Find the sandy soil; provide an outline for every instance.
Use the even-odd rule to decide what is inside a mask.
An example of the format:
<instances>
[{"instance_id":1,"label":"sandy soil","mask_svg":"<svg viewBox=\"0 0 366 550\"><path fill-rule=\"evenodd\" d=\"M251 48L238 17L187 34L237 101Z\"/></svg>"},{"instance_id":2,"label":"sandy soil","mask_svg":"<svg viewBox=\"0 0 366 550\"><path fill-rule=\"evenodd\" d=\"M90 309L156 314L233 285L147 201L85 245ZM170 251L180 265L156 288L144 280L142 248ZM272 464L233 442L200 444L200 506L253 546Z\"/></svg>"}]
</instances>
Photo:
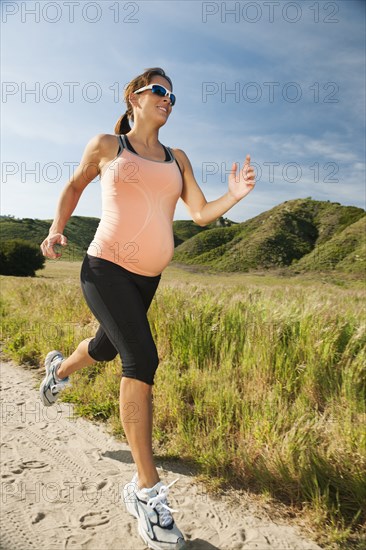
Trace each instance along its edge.
<instances>
[{"instance_id":1,"label":"sandy soil","mask_svg":"<svg viewBox=\"0 0 366 550\"><path fill-rule=\"evenodd\" d=\"M56 550L60 549L87 550L142 550L146 547L137 532L137 520L126 512L120 496L123 485L132 479L135 469L128 445L118 441L110 435L104 426L73 416L73 405L60 402L49 408L42 407L38 394L38 379L33 372L11 362L1 362L1 369L1 545L1 550ZM259 506L249 493L236 491L220 497L213 497L179 464L167 466L159 461L157 465L160 478L166 483L181 478L171 488L168 499L171 506L180 511L174 515L177 524L187 539L187 548L201 550L253 550L316 550L321 548L301 534L299 528L270 517L269 511Z\"/></svg>"}]
</instances>

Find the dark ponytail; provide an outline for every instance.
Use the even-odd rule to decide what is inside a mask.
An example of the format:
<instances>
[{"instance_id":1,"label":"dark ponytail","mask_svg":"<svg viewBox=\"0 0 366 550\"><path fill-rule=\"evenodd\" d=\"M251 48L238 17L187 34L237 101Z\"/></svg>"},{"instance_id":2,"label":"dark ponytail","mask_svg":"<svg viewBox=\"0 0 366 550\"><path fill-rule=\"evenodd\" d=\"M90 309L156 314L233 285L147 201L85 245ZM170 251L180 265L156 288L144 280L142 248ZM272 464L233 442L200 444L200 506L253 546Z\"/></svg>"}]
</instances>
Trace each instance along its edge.
<instances>
[{"instance_id":1,"label":"dark ponytail","mask_svg":"<svg viewBox=\"0 0 366 550\"><path fill-rule=\"evenodd\" d=\"M158 67L156 68L145 69L145 72L135 78L125 87L124 94L124 101L127 106L126 112L120 117L115 125L114 133L118 135L127 133L131 131L131 128L129 123L129 119L134 120L133 109L129 101L129 95L141 87L150 84L152 77L156 75L164 77L168 81L171 86L171 91L173 91L173 87L171 79L166 75L164 70Z\"/></svg>"},{"instance_id":2,"label":"dark ponytail","mask_svg":"<svg viewBox=\"0 0 366 550\"><path fill-rule=\"evenodd\" d=\"M128 118L128 112L126 109L126 113L119 118L116 124L114 129L114 133L118 135L122 134L126 134L131 131L131 129Z\"/></svg>"}]
</instances>

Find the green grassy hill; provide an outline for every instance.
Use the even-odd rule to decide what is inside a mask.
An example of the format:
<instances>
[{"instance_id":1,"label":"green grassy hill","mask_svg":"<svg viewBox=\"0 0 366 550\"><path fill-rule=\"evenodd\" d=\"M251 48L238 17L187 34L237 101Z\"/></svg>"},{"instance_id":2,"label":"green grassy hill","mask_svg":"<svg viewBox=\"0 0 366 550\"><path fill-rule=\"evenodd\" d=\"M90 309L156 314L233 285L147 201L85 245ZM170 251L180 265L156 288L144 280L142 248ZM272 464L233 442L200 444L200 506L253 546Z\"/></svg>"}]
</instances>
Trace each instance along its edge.
<instances>
[{"instance_id":1,"label":"green grassy hill","mask_svg":"<svg viewBox=\"0 0 366 550\"><path fill-rule=\"evenodd\" d=\"M72 216L66 225L64 233L68 240L68 246L62 250L62 260L69 261L81 260L93 237L99 222L99 218L76 216ZM48 232L53 220L43 220L27 218L20 219L7 216L0 216L0 239L3 241L20 238L31 241L34 244L40 245L47 236Z\"/></svg>"},{"instance_id":2,"label":"green grassy hill","mask_svg":"<svg viewBox=\"0 0 366 550\"><path fill-rule=\"evenodd\" d=\"M99 223L99 218L78 216L72 216L69 220L65 228L64 233L68 240L68 246L62 250L62 257L60 261L74 261L81 260L94 236ZM31 241L34 244L40 245L46 237L53 220L48 219L44 220L25 218L21 219L10 216L0 216L0 240L5 241L15 239L23 239ZM205 227L201 227L189 220L179 220L173 222L174 242L176 247L177 246L198 233L206 231L218 227L227 227L236 223L226 218L220 217L219 219Z\"/></svg>"},{"instance_id":3,"label":"green grassy hill","mask_svg":"<svg viewBox=\"0 0 366 550\"><path fill-rule=\"evenodd\" d=\"M41 243L45 236L47 235L49 226L51 225L52 221L27 218L20 219L7 216L0 216L0 235L2 240L10 240L16 238L28 240L34 242Z\"/></svg>"},{"instance_id":4,"label":"green grassy hill","mask_svg":"<svg viewBox=\"0 0 366 550\"><path fill-rule=\"evenodd\" d=\"M351 206L345 206L327 201L317 201L309 198L286 201L251 219L241 223L237 223L222 217L205 227L200 227L192 221L186 220L174 221L173 226L175 249L173 261L190 265L201 265L215 271L243 272L283 268L293 273L334 270L359 274L366 272L366 214L363 209ZM66 226L64 232L70 245L63 250L62 260L81 260L93 238L99 222L98 218L72 216ZM47 235L52 220L15 219L4 215L0 220L0 235L3 240L22 238L40 244Z\"/></svg>"},{"instance_id":5,"label":"green grassy hill","mask_svg":"<svg viewBox=\"0 0 366 550\"><path fill-rule=\"evenodd\" d=\"M236 223L226 218L220 217L219 219L204 227L202 227L189 220L178 220L173 222L174 241L175 247L182 243L194 236L202 232L219 227L228 227Z\"/></svg>"},{"instance_id":6,"label":"green grassy hill","mask_svg":"<svg viewBox=\"0 0 366 550\"><path fill-rule=\"evenodd\" d=\"M239 271L244 272L253 270L290 267L289 272L334 269L342 271L350 271L349 264L352 258L358 256L357 262L353 262L352 272L361 272L365 265L364 239L365 211L360 208L309 199L298 199L285 202L245 222L228 227L212 229L204 233L200 233L176 247L173 261L189 264L201 264L218 271ZM320 262L313 262L316 256L327 260ZM337 247L343 248L341 253Z\"/></svg>"},{"instance_id":7,"label":"green grassy hill","mask_svg":"<svg viewBox=\"0 0 366 550\"><path fill-rule=\"evenodd\" d=\"M298 273L313 270L322 271L332 269L353 273L366 273L366 218L365 216L339 232L337 231L329 240L317 245L311 252L292 265L290 269Z\"/></svg>"}]
</instances>

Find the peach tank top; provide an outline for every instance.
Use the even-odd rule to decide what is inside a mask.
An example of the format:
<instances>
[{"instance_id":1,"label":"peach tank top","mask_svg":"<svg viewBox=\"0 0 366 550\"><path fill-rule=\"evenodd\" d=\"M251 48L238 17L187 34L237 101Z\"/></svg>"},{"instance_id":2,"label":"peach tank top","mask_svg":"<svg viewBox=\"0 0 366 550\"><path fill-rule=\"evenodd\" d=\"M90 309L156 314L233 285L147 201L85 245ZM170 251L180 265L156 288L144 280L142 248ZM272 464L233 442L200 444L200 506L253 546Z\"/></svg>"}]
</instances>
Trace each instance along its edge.
<instances>
[{"instance_id":1,"label":"peach tank top","mask_svg":"<svg viewBox=\"0 0 366 550\"><path fill-rule=\"evenodd\" d=\"M128 149L124 135L120 135L121 151L109 164L101 178L102 200L102 215L94 237L87 250L88 254L113 262L134 273L149 276L158 276L170 262L174 253L173 220L176 204L181 194L183 186L182 175L170 147L164 149L169 152L170 161L155 161L144 158Z\"/></svg>"}]
</instances>

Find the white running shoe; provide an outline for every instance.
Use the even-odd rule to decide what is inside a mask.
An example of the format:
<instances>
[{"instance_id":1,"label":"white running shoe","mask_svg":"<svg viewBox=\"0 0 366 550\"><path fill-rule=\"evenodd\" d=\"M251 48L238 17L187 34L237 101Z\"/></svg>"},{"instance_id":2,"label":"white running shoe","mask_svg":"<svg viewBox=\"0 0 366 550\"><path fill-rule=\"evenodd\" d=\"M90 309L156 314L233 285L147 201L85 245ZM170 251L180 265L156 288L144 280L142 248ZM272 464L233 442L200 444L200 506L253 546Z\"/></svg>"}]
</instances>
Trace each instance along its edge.
<instances>
[{"instance_id":1,"label":"white running shoe","mask_svg":"<svg viewBox=\"0 0 366 550\"><path fill-rule=\"evenodd\" d=\"M138 519L138 516L135 504L137 499L136 497L136 493L138 490L138 475L136 471L131 481L124 486L123 493L121 496L125 504L127 511L132 515Z\"/></svg>"},{"instance_id":2,"label":"white running shoe","mask_svg":"<svg viewBox=\"0 0 366 550\"><path fill-rule=\"evenodd\" d=\"M64 358L61 352L54 350L47 354L45 361L46 375L40 386L40 397L44 406L51 406L56 402L59 392L70 382L68 377L61 380L57 377L56 371Z\"/></svg>"},{"instance_id":3,"label":"white running shoe","mask_svg":"<svg viewBox=\"0 0 366 550\"><path fill-rule=\"evenodd\" d=\"M131 482L125 485L123 491L123 498L127 511L132 515L138 519L138 531L141 537L148 547L154 550L180 550L184 548L185 544L184 536L178 528L175 523L171 513L179 511L168 507L167 496L170 488L179 478L166 486L160 481L153 487L149 489L146 488L138 489L138 478L136 473Z\"/></svg>"}]
</instances>

